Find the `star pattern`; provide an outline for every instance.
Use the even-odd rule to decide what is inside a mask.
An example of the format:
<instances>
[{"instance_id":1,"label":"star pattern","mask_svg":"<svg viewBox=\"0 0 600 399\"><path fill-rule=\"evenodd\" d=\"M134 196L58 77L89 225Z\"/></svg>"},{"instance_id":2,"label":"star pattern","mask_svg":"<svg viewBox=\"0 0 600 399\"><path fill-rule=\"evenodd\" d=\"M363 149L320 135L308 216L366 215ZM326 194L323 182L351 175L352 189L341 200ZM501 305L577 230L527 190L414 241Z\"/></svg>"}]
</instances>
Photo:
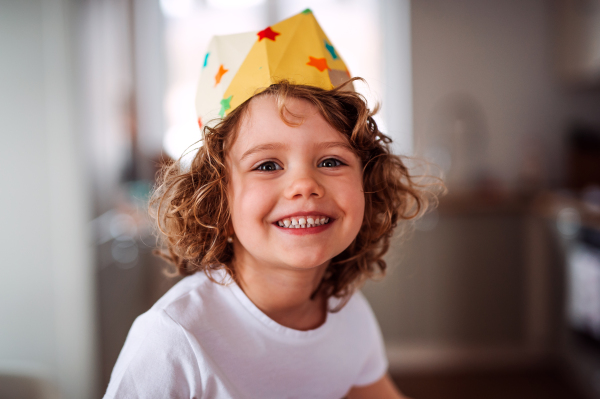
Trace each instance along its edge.
<instances>
[{"instance_id":1,"label":"star pattern","mask_svg":"<svg viewBox=\"0 0 600 399\"><path fill-rule=\"evenodd\" d=\"M333 43L323 34L310 9L305 9L301 14L291 17L292 23L265 26L263 30L249 33L247 37L248 42L244 42L246 54L241 56L252 61L235 66L222 56L221 50L230 51L229 39L222 39L212 42L200 60L202 71L198 93L211 93L197 102L197 121L200 131L204 128L204 121L213 116L224 118L236 107L247 99L252 90L246 88L254 88L258 83L254 75L268 76L272 79L275 72L278 78L288 76L306 76L307 84L325 88L345 82L351 75ZM271 71L267 63L274 59L283 59L284 63L279 63L276 71ZM306 69L304 65L316 68L319 74L310 68ZM266 39L264 44L259 43ZM222 93L228 93L227 97Z\"/></svg>"},{"instance_id":2,"label":"star pattern","mask_svg":"<svg viewBox=\"0 0 600 399\"><path fill-rule=\"evenodd\" d=\"M281 34L272 30L271 27L267 27L267 28L257 33L259 39L257 40L261 41L265 38L275 41L277 36Z\"/></svg>"},{"instance_id":3,"label":"star pattern","mask_svg":"<svg viewBox=\"0 0 600 399\"><path fill-rule=\"evenodd\" d=\"M224 118L225 114L225 111L229 110L231 107L230 103L233 96L231 94L229 97L220 101L221 107L219 114L222 117L220 118Z\"/></svg>"},{"instance_id":4,"label":"star pattern","mask_svg":"<svg viewBox=\"0 0 600 399\"><path fill-rule=\"evenodd\" d=\"M222 64L221 64L217 73L215 77L215 82L216 80L215 86L217 86L220 82L223 75L227 72L228 72L228 69L225 69Z\"/></svg>"},{"instance_id":5,"label":"star pattern","mask_svg":"<svg viewBox=\"0 0 600 399\"><path fill-rule=\"evenodd\" d=\"M325 58L316 58L309 56L309 62L305 65L313 66L319 70L321 72L330 69Z\"/></svg>"},{"instance_id":6,"label":"star pattern","mask_svg":"<svg viewBox=\"0 0 600 399\"><path fill-rule=\"evenodd\" d=\"M334 47L326 41L325 42L325 46L327 50L335 61L337 59L339 58L336 52Z\"/></svg>"}]
</instances>

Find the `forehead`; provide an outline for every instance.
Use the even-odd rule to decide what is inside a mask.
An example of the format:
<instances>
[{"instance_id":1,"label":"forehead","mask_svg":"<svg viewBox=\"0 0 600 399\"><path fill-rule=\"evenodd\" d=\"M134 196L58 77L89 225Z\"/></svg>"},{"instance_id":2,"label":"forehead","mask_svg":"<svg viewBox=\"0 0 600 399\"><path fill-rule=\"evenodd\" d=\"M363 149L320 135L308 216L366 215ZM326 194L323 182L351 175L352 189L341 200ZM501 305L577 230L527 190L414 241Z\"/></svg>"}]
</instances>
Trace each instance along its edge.
<instances>
[{"instance_id":1,"label":"forehead","mask_svg":"<svg viewBox=\"0 0 600 399\"><path fill-rule=\"evenodd\" d=\"M288 98L284 101L287 111L284 116L288 121L297 126L291 126L285 123L280 114L275 96L267 95L252 98L246 113L241 121L235 141L230 150L231 154L241 153L253 146L270 143L279 142L302 146L314 144L321 142L332 142L337 141L348 144L347 138L328 123L313 104L303 99Z\"/></svg>"}]
</instances>

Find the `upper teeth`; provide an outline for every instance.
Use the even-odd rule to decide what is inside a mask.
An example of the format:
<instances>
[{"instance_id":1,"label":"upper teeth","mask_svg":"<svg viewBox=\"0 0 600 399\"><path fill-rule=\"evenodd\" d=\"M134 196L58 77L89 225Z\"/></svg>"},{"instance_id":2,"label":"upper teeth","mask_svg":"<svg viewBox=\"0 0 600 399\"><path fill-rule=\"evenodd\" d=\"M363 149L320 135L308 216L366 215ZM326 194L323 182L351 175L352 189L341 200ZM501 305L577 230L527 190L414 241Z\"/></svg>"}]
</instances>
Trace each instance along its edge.
<instances>
[{"instance_id":1,"label":"upper teeth","mask_svg":"<svg viewBox=\"0 0 600 399\"><path fill-rule=\"evenodd\" d=\"M301 216L297 217L286 218L281 220L277 222L280 227L289 228L304 228L317 226L329 223L329 218L321 216Z\"/></svg>"}]
</instances>

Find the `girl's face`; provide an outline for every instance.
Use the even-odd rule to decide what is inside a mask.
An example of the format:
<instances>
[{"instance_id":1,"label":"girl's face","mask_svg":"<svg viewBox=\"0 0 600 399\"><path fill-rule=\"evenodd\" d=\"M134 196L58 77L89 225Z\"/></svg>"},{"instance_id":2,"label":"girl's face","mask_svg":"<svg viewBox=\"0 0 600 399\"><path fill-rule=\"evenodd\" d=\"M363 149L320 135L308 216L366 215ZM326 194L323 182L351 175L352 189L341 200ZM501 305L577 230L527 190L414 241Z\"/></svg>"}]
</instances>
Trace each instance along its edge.
<instances>
[{"instance_id":1,"label":"girl's face","mask_svg":"<svg viewBox=\"0 0 600 399\"><path fill-rule=\"evenodd\" d=\"M274 96L261 96L252 100L247 114L241 123L236 140L228 151L227 164L230 175L229 192L233 228L237 239L234 246L236 260L243 259L259 265L307 269L324 265L350 245L358 233L362 223L365 205L362 184L362 164L351 149L346 138L327 123L312 104L304 100L286 99L286 107L293 113L306 118L300 126L290 127L281 120Z\"/></svg>"}]
</instances>

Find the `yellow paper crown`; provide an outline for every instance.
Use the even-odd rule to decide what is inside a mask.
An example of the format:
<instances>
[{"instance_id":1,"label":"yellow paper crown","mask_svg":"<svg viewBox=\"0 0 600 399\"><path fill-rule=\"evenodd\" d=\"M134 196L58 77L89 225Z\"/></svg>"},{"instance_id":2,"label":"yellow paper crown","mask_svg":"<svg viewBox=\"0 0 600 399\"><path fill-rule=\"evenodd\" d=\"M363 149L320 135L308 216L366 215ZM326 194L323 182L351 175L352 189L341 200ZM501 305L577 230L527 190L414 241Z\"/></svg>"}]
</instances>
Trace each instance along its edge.
<instances>
[{"instance_id":1,"label":"yellow paper crown","mask_svg":"<svg viewBox=\"0 0 600 399\"><path fill-rule=\"evenodd\" d=\"M350 74L344 62L321 28L310 9L306 9L301 13L280 22L261 31L213 37L205 56L197 91L196 108L200 126L212 119L224 117L241 104L270 85L285 80L295 84L310 85L328 90L338 86L350 79Z\"/></svg>"}]
</instances>

